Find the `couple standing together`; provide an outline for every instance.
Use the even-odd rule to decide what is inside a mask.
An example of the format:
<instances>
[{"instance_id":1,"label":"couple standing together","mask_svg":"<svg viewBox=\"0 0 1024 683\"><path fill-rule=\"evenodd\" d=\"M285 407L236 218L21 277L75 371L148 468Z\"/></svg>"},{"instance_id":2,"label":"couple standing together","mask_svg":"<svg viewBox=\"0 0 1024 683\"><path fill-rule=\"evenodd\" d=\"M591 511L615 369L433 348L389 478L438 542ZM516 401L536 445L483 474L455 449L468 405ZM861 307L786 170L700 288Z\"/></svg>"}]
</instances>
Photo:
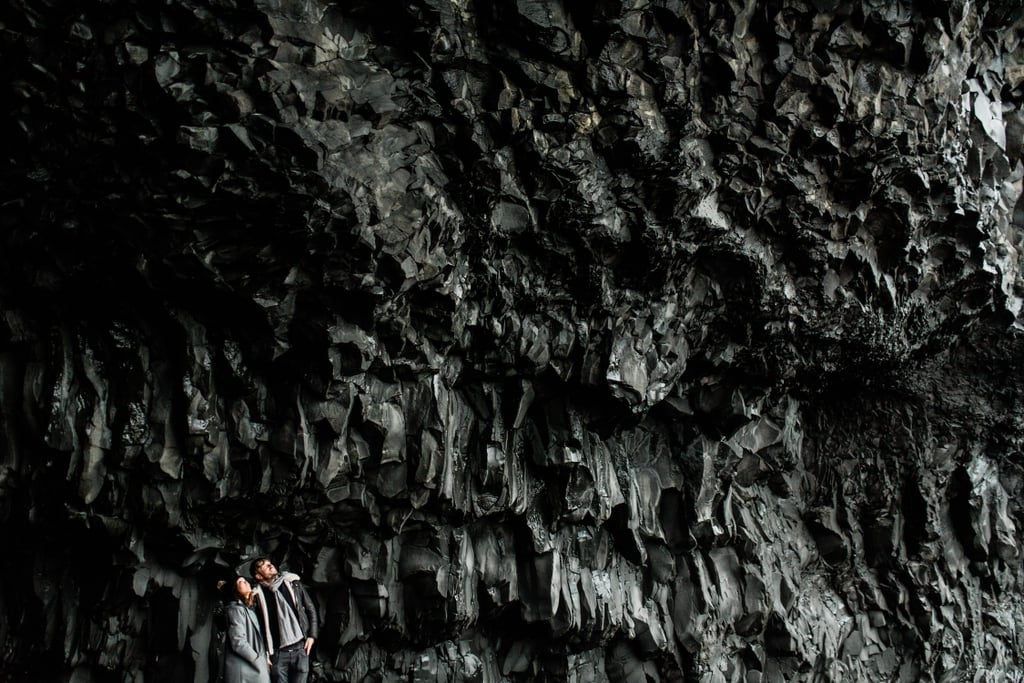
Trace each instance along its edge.
<instances>
[{"instance_id":1,"label":"couple standing together","mask_svg":"<svg viewBox=\"0 0 1024 683\"><path fill-rule=\"evenodd\" d=\"M220 585L228 602L225 611L227 631L224 653L223 679L227 683L306 683L309 673L310 652L319 629L317 609L296 574L279 572L268 558L259 558L250 563L250 573L258 583L254 588L244 576L237 576L233 582Z\"/></svg>"}]
</instances>

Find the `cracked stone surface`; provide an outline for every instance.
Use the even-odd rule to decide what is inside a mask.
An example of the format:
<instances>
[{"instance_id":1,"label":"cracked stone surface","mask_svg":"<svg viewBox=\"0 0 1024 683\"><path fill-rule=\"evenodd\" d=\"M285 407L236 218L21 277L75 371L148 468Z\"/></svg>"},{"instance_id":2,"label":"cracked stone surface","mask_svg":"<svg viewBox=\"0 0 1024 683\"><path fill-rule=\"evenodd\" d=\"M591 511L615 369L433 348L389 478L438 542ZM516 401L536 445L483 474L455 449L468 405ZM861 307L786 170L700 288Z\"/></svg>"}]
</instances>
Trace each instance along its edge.
<instances>
[{"instance_id":1,"label":"cracked stone surface","mask_svg":"<svg viewBox=\"0 0 1024 683\"><path fill-rule=\"evenodd\" d=\"M572 0L167 0L12 0L0 10L4 136L0 199L0 681L213 681L219 652L214 583L260 554L305 577L324 617L312 681L664 682L1024 680L1024 264L1024 9L1019 2Z\"/></svg>"}]
</instances>

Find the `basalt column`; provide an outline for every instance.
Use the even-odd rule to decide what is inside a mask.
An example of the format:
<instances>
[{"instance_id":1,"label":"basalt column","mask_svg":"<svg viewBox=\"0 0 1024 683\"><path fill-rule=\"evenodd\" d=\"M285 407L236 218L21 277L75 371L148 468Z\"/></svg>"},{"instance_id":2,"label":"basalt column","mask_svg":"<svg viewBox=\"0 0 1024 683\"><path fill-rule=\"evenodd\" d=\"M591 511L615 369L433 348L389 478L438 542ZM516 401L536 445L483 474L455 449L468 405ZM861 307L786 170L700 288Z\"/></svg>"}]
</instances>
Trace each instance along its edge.
<instances>
[{"instance_id":1,"label":"basalt column","mask_svg":"<svg viewBox=\"0 0 1024 683\"><path fill-rule=\"evenodd\" d=\"M262 554L304 578L323 616L311 681L566 683L1021 680L1024 675L1024 264L1024 10L1019 1L902 2L615 0L11 0L0 11L2 144L0 183L0 681L215 681L223 637L214 585Z\"/></svg>"}]
</instances>

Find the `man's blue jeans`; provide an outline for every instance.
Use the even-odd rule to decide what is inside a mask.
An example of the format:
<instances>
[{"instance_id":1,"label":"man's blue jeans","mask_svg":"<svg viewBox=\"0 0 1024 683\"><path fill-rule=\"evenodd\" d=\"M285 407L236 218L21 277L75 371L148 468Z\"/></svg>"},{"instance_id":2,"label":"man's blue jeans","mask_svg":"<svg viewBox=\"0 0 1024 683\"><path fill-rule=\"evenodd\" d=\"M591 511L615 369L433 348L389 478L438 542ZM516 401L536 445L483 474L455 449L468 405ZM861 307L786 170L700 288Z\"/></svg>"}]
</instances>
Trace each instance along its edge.
<instances>
[{"instance_id":1,"label":"man's blue jeans","mask_svg":"<svg viewBox=\"0 0 1024 683\"><path fill-rule=\"evenodd\" d=\"M272 665L270 670L271 680L275 683L306 683L309 673L309 659L303 646L304 641L300 641L298 645L275 652L271 659Z\"/></svg>"}]
</instances>

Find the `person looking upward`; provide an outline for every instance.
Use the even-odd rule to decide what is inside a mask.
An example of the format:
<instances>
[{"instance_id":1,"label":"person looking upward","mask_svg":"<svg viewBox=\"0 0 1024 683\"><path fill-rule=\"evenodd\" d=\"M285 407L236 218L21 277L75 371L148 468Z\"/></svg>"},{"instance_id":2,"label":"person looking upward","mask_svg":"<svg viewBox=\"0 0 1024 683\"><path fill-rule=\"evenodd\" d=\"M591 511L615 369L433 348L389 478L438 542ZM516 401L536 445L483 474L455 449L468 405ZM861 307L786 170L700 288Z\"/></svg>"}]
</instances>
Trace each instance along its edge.
<instances>
[{"instance_id":1,"label":"person looking upward","mask_svg":"<svg viewBox=\"0 0 1024 683\"><path fill-rule=\"evenodd\" d=\"M309 677L311 652L319 631L319 620L317 608L297 574L279 571L269 558L261 557L250 562L250 572L258 584L254 590L254 608L268 645L271 664L271 678L274 683L306 683Z\"/></svg>"}]
</instances>

